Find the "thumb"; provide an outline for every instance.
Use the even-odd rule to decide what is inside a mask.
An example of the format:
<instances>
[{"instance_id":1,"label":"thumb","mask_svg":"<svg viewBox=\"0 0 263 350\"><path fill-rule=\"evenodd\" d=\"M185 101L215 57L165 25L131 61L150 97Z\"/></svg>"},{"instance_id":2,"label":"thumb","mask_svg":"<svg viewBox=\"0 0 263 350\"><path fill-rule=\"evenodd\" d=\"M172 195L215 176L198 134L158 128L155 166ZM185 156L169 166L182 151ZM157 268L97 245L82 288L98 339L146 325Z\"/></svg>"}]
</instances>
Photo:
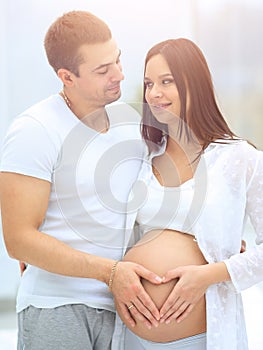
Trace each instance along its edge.
<instances>
[{"instance_id":1,"label":"thumb","mask_svg":"<svg viewBox=\"0 0 263 350\"><path fill-rule=\"evenodd\" d=\"M165 273L163 277L163 281L161 282L165 283L175 279L179 280L180 276L180 272L179 269L172 269L174 270L170 270Z\"/></svg>"},{"instance_id":2,"label":"thumb","mask_svg":"<svg viewBox=\"0 0 263 350\"><path fill-rule=\"evenodd\" d=\"M142 266L139 266L136 271L139 276L145 279L154 284L161 284L163 281L163 277L158 276L158 275L151 271L147 269Z\"/></svg>"}]
</instances>

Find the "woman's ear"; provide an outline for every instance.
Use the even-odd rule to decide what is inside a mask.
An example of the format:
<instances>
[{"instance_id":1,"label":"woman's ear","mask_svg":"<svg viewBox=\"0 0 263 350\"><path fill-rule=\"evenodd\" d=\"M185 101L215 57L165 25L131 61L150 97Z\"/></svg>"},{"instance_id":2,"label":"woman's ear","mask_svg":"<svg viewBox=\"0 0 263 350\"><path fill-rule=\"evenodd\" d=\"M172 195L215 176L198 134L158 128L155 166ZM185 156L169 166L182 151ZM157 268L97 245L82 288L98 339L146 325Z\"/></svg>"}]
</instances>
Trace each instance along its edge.
<instances>
[{"instance_id":1,"label":"woman's ear","mask_svg":"<svg viewBox=\"0 0 263 350\"><path fill-rule=\"evenodd\" d=\"M73 72L72 74L69 70L61 68L57 72L57 74L60 80L62 81L63 85L68 86L72 86L74 83L72 77L73 79Z\"/></svg>"}]
</instances>

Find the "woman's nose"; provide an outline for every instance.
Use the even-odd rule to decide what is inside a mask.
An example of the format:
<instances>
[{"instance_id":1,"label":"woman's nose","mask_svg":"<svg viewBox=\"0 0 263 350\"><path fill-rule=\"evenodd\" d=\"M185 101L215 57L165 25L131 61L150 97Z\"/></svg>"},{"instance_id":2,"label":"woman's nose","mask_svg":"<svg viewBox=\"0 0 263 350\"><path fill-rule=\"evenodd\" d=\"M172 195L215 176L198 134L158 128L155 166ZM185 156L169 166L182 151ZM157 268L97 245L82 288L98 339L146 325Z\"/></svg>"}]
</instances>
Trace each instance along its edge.
<instances>
[{"instance_id":1,"label":"woman's nose","mask_svg":"<svg viewBox=\"0 0 263 350\"><path fill-rule=\"evenodd\" d=\"M152 98L160 97L162 94L162 92L160 88L157 84L153 84L152 88L150 89L149 94Z\"/></svg>"}]
</instances>

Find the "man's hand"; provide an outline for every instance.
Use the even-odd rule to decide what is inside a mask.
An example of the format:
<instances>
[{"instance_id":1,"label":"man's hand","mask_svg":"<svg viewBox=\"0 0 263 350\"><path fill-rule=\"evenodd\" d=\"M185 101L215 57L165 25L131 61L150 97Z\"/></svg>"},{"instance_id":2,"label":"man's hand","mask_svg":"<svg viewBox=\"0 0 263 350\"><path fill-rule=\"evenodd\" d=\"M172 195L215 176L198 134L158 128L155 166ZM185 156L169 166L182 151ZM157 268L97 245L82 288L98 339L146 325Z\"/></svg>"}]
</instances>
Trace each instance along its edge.
<instances>
[{"instance_id":1,"label":"man's hand","mask_svg":"<svg viewBox=\"0 0 263 350\"><path fill-rule=\"evenodd\" d=\"M119 262L116 270L112 287L112 292L115 298L115 302L119 307L127 321L134 328L137 319L141 321L150 329L153 325L157 327L159 323L160 315L159 311L150 297L143 288L140 279L143 278L154 284L158 285L162 283L162 278L138 264L130 262Z\"/></svg>"},{"instance_id":2,"label":"man's hand","mask_svg":"<svg viewBox=\"0 0 263 350\"><path fill-rule=\"evenodd\" d=\"M21 276L22 276L27 267L27 264L25 262L19 261L20 272Z\"/></svg>"},{"instance_id":3,"label":"man's hand","mask_svg":"<svg viewBox=\"0 0 263 350\"><path fill-rule=\"evenodd\" d=\"M241 246L240 253L242 253L246 251L246 241L244 240L241 241Z\"/></svg>"}]
</instances>

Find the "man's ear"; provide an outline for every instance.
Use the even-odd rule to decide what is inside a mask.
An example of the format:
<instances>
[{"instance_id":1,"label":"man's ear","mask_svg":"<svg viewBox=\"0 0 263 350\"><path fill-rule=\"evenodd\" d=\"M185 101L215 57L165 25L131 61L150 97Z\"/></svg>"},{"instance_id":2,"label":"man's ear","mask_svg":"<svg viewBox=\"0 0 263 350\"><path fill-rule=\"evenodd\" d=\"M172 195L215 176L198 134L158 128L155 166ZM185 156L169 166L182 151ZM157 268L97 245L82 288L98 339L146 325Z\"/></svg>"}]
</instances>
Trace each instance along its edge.
<instances>
[{"instance_id":1,"label":"man's ear","mask_svg":"<svg viewBox=\"0 0 263 350\"><path fill-rule=\"evenodd\" d=\"M57 72L57 74L60 80L62 81L63 85L68 86L72 86L74 83L72 77L73 79L73 72L72 74L69 70L61 68Z\"/></svg>"}]
</instances>

